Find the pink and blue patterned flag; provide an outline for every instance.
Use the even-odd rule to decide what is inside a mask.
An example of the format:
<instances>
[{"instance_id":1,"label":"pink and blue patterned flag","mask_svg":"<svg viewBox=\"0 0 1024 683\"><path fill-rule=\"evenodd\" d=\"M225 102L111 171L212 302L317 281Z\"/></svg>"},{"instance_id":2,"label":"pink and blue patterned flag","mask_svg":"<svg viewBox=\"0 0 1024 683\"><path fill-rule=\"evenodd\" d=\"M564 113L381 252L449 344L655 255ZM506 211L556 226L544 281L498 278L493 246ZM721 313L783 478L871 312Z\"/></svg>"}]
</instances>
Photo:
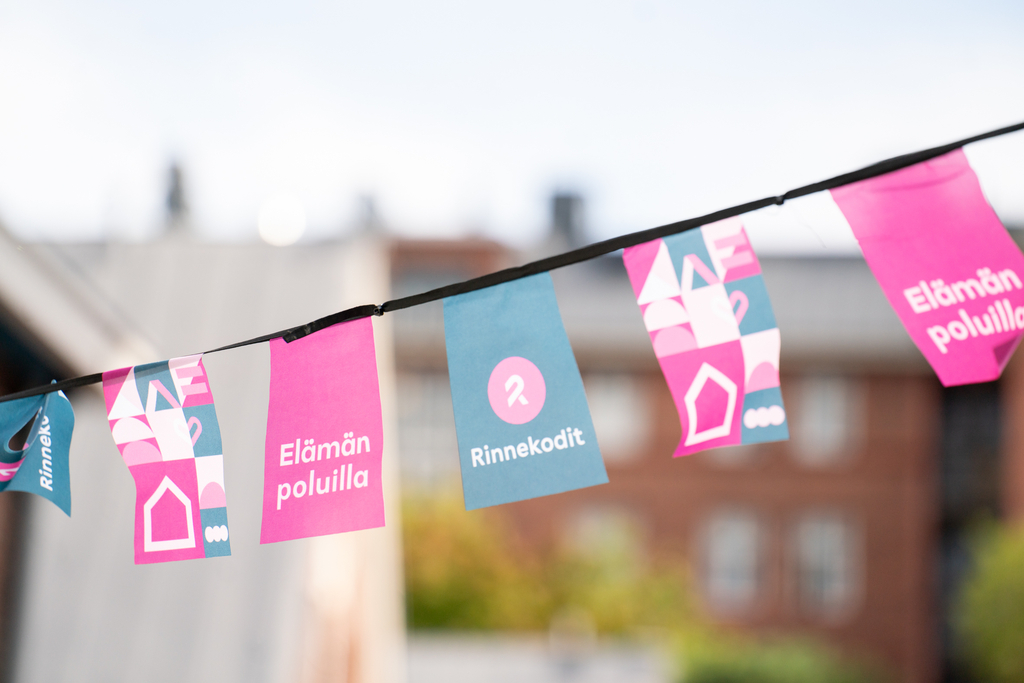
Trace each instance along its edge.
<instances>
[{"instance_id":1,"label":"pink and blue patterned flag","mask_svg":"<svg viewBox=\"0 0 1024 683\"><path fill-rule=\"evenodd\" d=\"M135 562L141 564L230 555L221 435L208 378L200 354L106 372L103 376L103 389L112 437L136 483Z\"/></svg>"},{"instance_id":2,"label":"pink and blue patterned flag","mask_svg":"<svg viewBox=\"0 0 1024 683\"><path fill-rule=\"evenodd\" d=\"M714 447L784 440L789 437L779 378L780 337L759 264L739 218L733 218L625 249L623 260L660 365L675 401L682 428L682 438L673 456L677 457Z\"/></svg>"}]
</instances>

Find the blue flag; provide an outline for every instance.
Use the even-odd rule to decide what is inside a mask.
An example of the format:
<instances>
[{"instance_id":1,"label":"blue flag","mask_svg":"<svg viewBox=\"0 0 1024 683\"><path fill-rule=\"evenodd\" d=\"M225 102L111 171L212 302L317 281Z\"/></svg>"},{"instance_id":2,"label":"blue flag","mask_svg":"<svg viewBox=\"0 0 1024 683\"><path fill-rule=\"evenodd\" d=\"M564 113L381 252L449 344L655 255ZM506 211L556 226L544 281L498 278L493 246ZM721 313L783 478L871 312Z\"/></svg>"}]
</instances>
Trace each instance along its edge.
<instances>
[{"instance_id":1,"label":"blue flag","mask_svg":"<svg viewBox=\"0 0 1024 683\"><path fill-rule=\"evenodd\" d=\"M40 396L0 403L0 437L2 444L0 451L0 491L15 490L30 492L48 499L69 516L71 512L69 461L69 449L74 426L74 414L70 403L61 391ZM23 449L15 451L10 448L10 439L31 422L32 424Z\"/></svg>"},{"instance_id":2,"label":"blue flag","mask_svg":"<svg viewBox=\"0 0 1024 683\"><path fill-rule=\"evenodd\" d=\"M516 281L444 299L446 346L466 508L470 510L567 491L608 482L576 362L562 323L550 274L544 273Z\"/></svg>"}]
</instances>

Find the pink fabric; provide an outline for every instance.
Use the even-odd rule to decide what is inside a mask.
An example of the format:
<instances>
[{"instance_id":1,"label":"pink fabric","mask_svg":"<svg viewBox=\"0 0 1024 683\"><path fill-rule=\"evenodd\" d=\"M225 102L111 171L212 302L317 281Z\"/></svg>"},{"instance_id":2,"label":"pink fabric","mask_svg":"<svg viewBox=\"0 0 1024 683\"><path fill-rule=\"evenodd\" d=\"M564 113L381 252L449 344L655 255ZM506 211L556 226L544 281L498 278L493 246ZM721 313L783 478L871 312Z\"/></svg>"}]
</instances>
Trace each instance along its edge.
<instances>
[{"instance_id":1,"label":"pink fabric","mask_svg":"<svg viewBox=\"0 0 1024 683\"><path fill-rule=\"evenodd\" d=\"M271 340L271 380L265 456L264 495L261 544L378 527L385 524L381 478L383 435L380 399L371 318L367 318L333 326L288 344L281 339Z\"/></svg>"},{"instance_id":2,"label":"pink fabric","mask_svg":"<svg viewBox=\"0 0 1024 683\"><path fill-rule=\"evenodd\" d=\"M740 220L730 219L625 249L622 257L656 355L678 410L683 437L674 453L677 458L709 448L788 439L778 371L781 340L760 269Z\"/></svg>"},{"instance_id":3,"label":"pink fabric","mask_svg":"<svg viewBox=\"0 0 1024 683\"><path fill-rule=\"evenodd\" d=\"M135 548L136 564L205 558L197 492L197 477L193 459L156 462L131 466L131 472L136 485ZM170 547L149 547L146 542L147 538ZM152 531L146 534L147 519Z\"/></svg>"},{"instance_id":4,"label":"pink fabric","mask_svg":"<svg viewBox=\"0 0 1024 683\"><path fill-rule=\"evenodd\" d=\"M135 563L144 564L230 555L221 437L208 378L200 354L110 371L103 374L103 390L111 435L136 484ZM211 490L210 485L219 490L219 496L204 496L204 501L218 505L201 504L200 490Z\"/></svg>"},{"instance_id":5,"label":"pink fabric","mask_svg":"<svg viewBox=\"0 0 1024 683\"><path fill-rule=\"evenodd\" d=\"M888 174L830 191L852 228L867 262L901 321L945 386L996 380L1024 333L1024 257L983 196L980 185L962 150L957 150L936 159Z\"/></svg>"},{"instance_id":6,"label":"pink fabric","mask_svg":"<svg viewBox=\"0 0 1024 683\"><path fill-rule=\"evenodd\" d=\"M658 359L666 377L672 377L669 388L679 411L682 433L674 458L702 450L741 443L742 394L744 383L744 359L740 341L736 340L688 353L682 353Z\"/></svg>"},{"instance_id":7,"label":"pink fabric","mask_svg":"<svg viewBox=\"0 0 1024 683\"><path fill-rule=\"evenodd\" d=\"M205 486L200 496L200 509L206 509L211 508L226 507L226 495L222 487L217 482L211 482Z\"/></svg>"}]
</instances>

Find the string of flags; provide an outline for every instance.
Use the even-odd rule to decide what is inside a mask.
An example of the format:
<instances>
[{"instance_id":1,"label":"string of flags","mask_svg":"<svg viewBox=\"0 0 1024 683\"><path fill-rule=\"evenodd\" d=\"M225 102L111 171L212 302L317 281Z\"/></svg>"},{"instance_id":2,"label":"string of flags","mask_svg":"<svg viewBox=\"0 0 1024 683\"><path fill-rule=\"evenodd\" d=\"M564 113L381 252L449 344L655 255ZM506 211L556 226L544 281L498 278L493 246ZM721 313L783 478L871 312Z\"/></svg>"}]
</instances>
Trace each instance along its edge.
<instances>
[{"instance_id":1,"label":"string of flags","mask_svg":"<svg viewBox=\"0 0 1024 683\"><path fill-rule=\"evenodd\" d=\"M265 456L261 544L385 526L382 480L383 426L371 316L442 298L445 336L465 505L469 510L564 492L609 482L577 365L561 319L549 270L623 248L622 259L656 357L676 405L682 433L675 457L711 448L788 439L788 425L780 385L781 336L759 265L739 214L817 191L829 190L850 225L869 266L906 329L945 386L996 380L1024 335L1024 257L991 208L961 148L966 143L1024 129L1023 123L888 161L843 176L693 220L628 235L534 263L391 302L349 309L306 325L215 350L269 341L271 366ZM63 389L101 382L112 439L136 485L134 548L136 565L231 555L224 449L213 394L200 354L67 380L0 398L0 490L31 491L71 515L69 450L75 417ZM28 428L23 448L12 450L8 442Z\"/></svg>"}]
</instances>

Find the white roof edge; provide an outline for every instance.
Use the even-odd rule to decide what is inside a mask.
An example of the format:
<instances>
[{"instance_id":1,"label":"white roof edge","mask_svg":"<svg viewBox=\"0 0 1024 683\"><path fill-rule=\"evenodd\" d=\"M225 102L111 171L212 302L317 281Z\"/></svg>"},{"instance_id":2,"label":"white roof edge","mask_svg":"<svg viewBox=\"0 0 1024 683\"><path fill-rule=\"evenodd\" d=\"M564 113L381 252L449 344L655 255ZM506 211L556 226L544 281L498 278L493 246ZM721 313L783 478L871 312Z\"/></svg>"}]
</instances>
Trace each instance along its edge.
<instances>
[{"instance_id":1,"label":"white roof edge","mask_svg":"<svg viewBox=\"0 0 1024 683\"><path fill-rule=\"evenodd\" d=\"M89 374L156 359L156 350L139 335L132 332L126 322L118 318L80 277L61 266L57 260L39 248L20 244L0 225L0 305L74 374Z\"/></svg>"}]
</instances>

